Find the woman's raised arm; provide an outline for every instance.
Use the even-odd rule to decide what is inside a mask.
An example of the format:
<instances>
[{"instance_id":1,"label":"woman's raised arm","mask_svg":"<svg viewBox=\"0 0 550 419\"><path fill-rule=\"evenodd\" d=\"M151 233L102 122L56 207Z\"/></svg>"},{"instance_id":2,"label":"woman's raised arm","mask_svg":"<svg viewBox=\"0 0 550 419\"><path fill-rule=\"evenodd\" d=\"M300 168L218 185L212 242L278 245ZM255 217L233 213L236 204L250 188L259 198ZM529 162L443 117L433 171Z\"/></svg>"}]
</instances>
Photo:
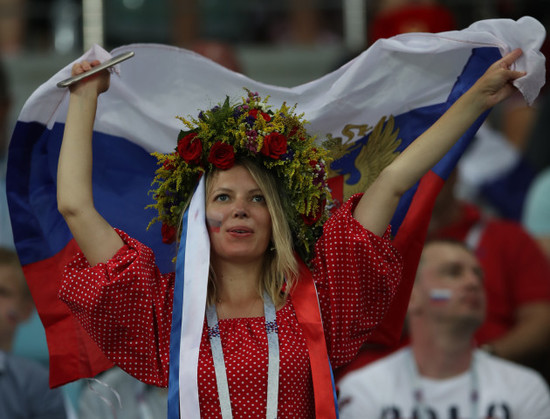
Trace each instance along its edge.
<instances>
[{"instance_id":1,"label":"woman's raised arm","mask_svg":"<svg viewBox=\"0 0 550 419\"><path fill-rule=\"evenodd\" d=\"M87 79L82 80L71 87L68 111L63 139L58 163L57 182L57 197L58 209L64 218L77 243L88 261L92 265L109 260L123 244L122 240L110 225L95 209L92 192L92 135L98 100L99 95L109 88L109 73L105 70ZM99 60L89 63L84 61L74 65L72 71L73 75L79 74L99 64Z\"/></svg>"},{"instance_id":2,"label":"woman's raised arm","mask_svg":"<svg viewBox=\"0 0 550 419\"><path fill-rule=\"evenodd\" d=\"M483 76L448 109L434 124L410 145L389 165L380 174L363 195L354 212L354 216L365 228L378 235L383 234L395 211L400 198L412 186L444 156L475 121L484 112L511 95L515 89L511 82L526 73L510 70L512 63L522 54L522 50L516 49L489 67Z\"/></svg>"}]
</instances>

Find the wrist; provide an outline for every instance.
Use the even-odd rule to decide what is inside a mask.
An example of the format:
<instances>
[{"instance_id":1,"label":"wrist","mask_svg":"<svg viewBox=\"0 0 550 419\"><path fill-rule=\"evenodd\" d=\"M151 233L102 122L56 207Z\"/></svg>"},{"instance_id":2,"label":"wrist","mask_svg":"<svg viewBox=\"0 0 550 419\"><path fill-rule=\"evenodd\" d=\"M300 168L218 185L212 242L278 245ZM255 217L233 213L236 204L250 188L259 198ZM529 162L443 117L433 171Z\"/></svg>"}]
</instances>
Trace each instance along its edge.
<instances>
[{"instance_id":1,"label":"wrist","mask_svg":"<svg viewBox=\"0 0 550 419\"><path fill-rule=\"evenodd\" d=\"M89 86L81 86L83 87L78 86L73 89L70 89L70 97L73 98L73 97L78 99L85 100L92 100L96 101L99 96L97 89L92 88Z\"/></svg>"},{"instance_id":2,"label":"wrist","mask_svg":"<svg viewBox=\"0 0 550 419\"><path fill-rule=\"evenodd\" d=\"M489 109L484 98L476 88L472 87L461 96L456 102L462 102L463 107L464 107L463 111L472 113L475 119Z\"/></svg>"}]
</instances>

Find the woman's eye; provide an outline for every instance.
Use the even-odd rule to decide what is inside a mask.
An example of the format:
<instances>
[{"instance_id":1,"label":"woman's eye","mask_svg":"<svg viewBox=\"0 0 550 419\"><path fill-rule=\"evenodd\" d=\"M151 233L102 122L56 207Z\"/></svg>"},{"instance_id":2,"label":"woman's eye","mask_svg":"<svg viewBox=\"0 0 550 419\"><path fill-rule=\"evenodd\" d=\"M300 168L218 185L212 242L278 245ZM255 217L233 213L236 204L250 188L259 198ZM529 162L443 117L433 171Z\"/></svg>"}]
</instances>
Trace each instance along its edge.
<instances>
[{"instance_id":1,"label":"woman's eye","mask_svg":"<svg viewBox=\"0 0 550 419\"><path fill-rule=\"evenodd\" d=\"M229 197L227 194L218 194L220 195L216 195L214 200L217 201L225 202L226 201L230 198Z\"/></svg>"},{"instance_id":2,"label":"woman's eye","mask_svg":"<svg viewBox=\"0 0 550 419\"><path fill-rule=\"evenodd\" d=\"M254 202L264 203L265 201L265 197L262 195L255 195L252 199L253 203Z\"/></svg>"}]
</instances>

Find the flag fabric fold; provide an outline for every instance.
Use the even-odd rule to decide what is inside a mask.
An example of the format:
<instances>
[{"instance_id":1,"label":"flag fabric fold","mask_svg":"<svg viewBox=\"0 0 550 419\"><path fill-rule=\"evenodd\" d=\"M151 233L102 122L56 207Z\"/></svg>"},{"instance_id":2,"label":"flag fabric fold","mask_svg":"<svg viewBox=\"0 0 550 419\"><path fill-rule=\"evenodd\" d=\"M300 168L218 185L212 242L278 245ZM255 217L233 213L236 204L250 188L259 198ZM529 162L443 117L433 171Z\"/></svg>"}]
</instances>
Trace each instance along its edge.
<instances>
[{"instance_id":1,"label":"flag fabric fold","mask_svg":"<svg viewBox=\"0 0 550 419\"><path fill-rule=\"evenodd\" d=\"M321 78L293 88L266 85L224 68L190 51L162 45L136 44L116 48L111 55L134 50L135 57L120 64L120 75L112 75L110 90L100 96L94 131L94 198L98 209L110 224L125 231L154 250L161 271L175 270L171 262L176 250L162 243L159 225L145 230L155 211L144 209L153 199L148 195L157 160L149 155L154 151L168 153L174 151L181 123L175 116L197 115L198 110L213 107L228 96L235 100L242 96L245 88L270 97L270 103L276 108L284 101L296 107L310 121L309 131L321 140L329 136L366 146L376 123L392 115L399 142L396 152L405 148L426 129L501 56L515 48L521 48L525 54L514 64L516 69L526 71L528 75L514 82L529 104L535 100L544 82L544 57L539 51L545 36L544 27L533 18L525 17L517 21L501 19L478 22L465 30L433 34L414 33L378 41L354 60ZM7 177L7 192L15 243L40 316L46 330L50 355L50 385L55 386L96 374L112 365L101 353L57 296L62 269L77 247L57 208L56 199L56 168L68 103L68 90L56 88L56 83L70 76L70 63L36 90L23 106L10 143ZM440 188L481 123L481 118L443 160L403 197L392 223L396 245L405 257L405 276L388 314L373 339L384 344L399 338L416 266L425 235L432 205ZM350 153L340 159L338 178L333 179L335 199L343 200L366 172L359 157ZM110 56L96 46L82 57L88 59Z\"/></svg>"}]
</instances>

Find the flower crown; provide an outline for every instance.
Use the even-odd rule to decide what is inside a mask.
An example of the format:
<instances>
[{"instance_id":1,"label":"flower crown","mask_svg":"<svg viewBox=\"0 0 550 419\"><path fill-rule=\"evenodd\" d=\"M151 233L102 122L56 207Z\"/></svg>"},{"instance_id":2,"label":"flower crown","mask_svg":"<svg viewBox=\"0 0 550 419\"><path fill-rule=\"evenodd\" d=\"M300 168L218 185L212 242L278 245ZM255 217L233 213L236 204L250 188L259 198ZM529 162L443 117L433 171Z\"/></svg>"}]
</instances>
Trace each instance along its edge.
<instances>
[{"instance_id":1,"label":"flower crown","mask_svg":"<svg viewBox=\"0 0 550 419\"><path fill-rule=\"evenodd\" d=\"M289 205L285 206L285 214L293 234L295 249L307 263L312 257L314 243L321 234L322 226L329 214L330 191L327 185L326 165L329 159L329 152L315 143L315 138L307 134L303 114L295 114L295 106L290 108L284 102L278 110L272 110L267 104L267 97L263 101L257 93L249 92L239 105L231 105L229 99L209 110L200 112L197 118L179 118L188 129L180 131L176 150L171 154L153 153L157 158L159 166L153 181L153 193L156 203L149 206L157 209L159 215L151 221L150 225L157 221L162 222L163 242L168 243L174 242L181 217L201 176L215 169L224 170L230 169L239 159L248 158L274 175Z\"/></svg>"}]
</instances>

